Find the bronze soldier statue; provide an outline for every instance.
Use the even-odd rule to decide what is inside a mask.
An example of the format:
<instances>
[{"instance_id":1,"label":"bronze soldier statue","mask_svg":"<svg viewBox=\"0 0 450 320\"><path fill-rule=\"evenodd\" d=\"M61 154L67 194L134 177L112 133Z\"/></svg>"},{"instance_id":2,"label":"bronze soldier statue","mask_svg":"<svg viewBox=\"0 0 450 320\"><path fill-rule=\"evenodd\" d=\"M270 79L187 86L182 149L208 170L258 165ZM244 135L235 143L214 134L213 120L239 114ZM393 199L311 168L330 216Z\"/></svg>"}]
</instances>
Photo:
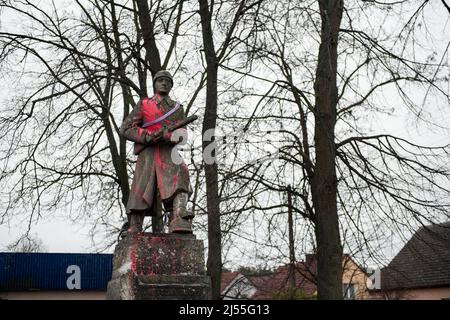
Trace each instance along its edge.
<instances>
[{"instance_id":1,"label":"bronze soldier statue","mask_svg":"<svg viewBox=\"0 0 450 320\"><path fill-rule=\"evenodd\" d=\"M156 197L159 196L164 206L166 211L170 212L169 225L169 233L192 233L192 224L193 214L187 210L187 202L192 190L189 179L189 171L184 161L173 161L172 156L172 151L181 140L176 138L172 129L183 126L187 123L182 105L172 100L169 96L173 83L172 75L164 69L155 74L153 80L154 96L150 98L142 98L124 121L120 129L120 135L134 142L134 151L137 156L136 166L127 206L127 211L129 226L128 232L141 232L144 216L155 215Z\"/></svg>"}]
</instances>

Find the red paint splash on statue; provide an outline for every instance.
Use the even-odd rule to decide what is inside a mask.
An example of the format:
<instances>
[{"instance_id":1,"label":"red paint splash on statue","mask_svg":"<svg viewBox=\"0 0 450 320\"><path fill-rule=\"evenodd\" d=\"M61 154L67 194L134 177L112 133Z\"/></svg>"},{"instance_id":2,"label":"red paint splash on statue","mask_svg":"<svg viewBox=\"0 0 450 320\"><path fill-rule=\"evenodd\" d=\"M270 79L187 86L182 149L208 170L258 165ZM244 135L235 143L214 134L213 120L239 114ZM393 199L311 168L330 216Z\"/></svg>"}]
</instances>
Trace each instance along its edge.
<instances>
[{"instance_id":1,"label":"red paint splash on statue","mask_svg":"<svg viewBox=\"0 0 450 320\"><path fill-rule=\"evenodd\" d=\"M130 295L134 295L133 294L134 274L136 274L137 266L136 260L137 258L137 251L138 245L136 241L136 235L135 233L131 233L131 239L132 243L130 253L131 267L131 271L133 271L129 273L129 281Z\"/></svg>"},{"instance_id":2,"label":"red paint splash on statue","mask_svg":"<svg viewBox=\"0 0 450 320\"><path fill-rule=\"evenodd\" d=\"M143 114L144 123L150 122L155 120L163 115L163 112L157 107L157 103L154 98L150 99L146 98L143 102L142 110ZM149 132L153 133L157 131L162 127L162 123L156 123L146 128Z\"/></svg>"},{"instance_id":3,"label":"red paint splash on statue","mask_svg":"<svg viewBox=\"0 0 450 320\"><path fill-rule=\"evenodd\" d=\"M173 180L173 190L176 190L177 185L178 181L178 174L175 174Z\"/></svg>"}]
</instances>

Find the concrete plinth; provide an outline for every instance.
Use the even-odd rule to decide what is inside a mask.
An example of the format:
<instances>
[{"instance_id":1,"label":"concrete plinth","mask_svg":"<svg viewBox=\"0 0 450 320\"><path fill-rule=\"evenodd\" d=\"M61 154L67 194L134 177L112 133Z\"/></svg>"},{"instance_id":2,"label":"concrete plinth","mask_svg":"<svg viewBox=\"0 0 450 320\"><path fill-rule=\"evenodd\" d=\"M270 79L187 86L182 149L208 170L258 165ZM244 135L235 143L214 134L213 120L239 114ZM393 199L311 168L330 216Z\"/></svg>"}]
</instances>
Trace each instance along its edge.
<instances>
[{"instance_id":1,"label":"concrete plinth","mask_svg":"<svg viewBox=\"0 0 450 320\"><path fill-rule=\"evenodd\" d=\"M118 300L176 300L180 299L195 300L204 300L210 298L210 278L206 275L204 265L204 251L203 242L196 239L194 235L137 233L128 235L119 242L115 249L113 260L113 267L112 280L108 283L107 294L107 299Z\"/></svg>"}]
</instances>

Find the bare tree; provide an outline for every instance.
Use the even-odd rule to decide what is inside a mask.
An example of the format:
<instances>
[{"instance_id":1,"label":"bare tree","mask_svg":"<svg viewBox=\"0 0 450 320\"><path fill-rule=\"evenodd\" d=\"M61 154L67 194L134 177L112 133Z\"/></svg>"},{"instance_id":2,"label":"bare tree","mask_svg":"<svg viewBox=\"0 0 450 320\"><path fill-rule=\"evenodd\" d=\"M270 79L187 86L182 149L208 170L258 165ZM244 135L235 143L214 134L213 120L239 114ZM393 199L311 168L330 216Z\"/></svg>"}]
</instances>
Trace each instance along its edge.
<instances>
[{"instance_id":1,"label":"bare tree","mask_svg":"<svg viewBox=\"0 0 450 320\"><path fill-rule=\"evenodd\" d=\"M13 242L8 245L7 245L6 249L7 251L16 252L26 253L39 252L43 252L47 251L42 240L36 235L25 234Z\"/></svg>"},{"instance_id":2,"label":"bare tree","mask_svg":"<svg viewBox=\"0 0 450 320\"><path fill-rule=\"evenodd\" d=\"M199 0L199 12L201 20L203 45L205 53L207 82L206 91L205 113L203 121L202 131L204 140L202 146L204 155L208 153L208 147L211 142L205 139L206 135L212 137L212 143L214 143L218 112L218 70L225 57L230 53L230 49L234 44L233 37L239 22L246 12L259 5L260 1L251 2L247 5L245 0L240 1L235 5L228 5L225 1L217 3L213 1ZM220 290L222 263L221 253L222 249L220 214L220 204L218 174L217 161L212 162L205 159L205 171L206 193L208 213L208 245L209 243L207 268L212 280L212 299L220 299ZM229 12L234 12L230 16L228 13L225 17L230 18L229 27L225 29L225 40L220 44L220 48L216 52L212 26L213 18L217 19L222 6ZM215 5L219 5L218 13L214 14L214 9ZM214 159L216 154L212 154Z\"/></svg>"},{"instance_id":3,"label":"bare tree","mask_svg":"<svg viewBox=\"0 0 450 320\"><path fill-rule=\"evenodd\" d=\"M335 133L338 93L336 80L337 76L338 38L343 9L343 0L319 0L319 5L321 20L320 44L314 85L315 95L314 115L315 119L315 168L311 183L311 193L316 216L316 234L318 262L318 299L340 299L342 295L342 251L337 210L337 187L336 164Z\"/></svg>"},{"instance_id":4,"label":"bare tree","mask_svg":"<svg viewBox=\"0 0 450 320\"><path fill-rule=\"evenodd\" d=\"M249 37L241 38L245 56L243 65L232 70L256 81L266 91L252 95L260 99L249 119L244 120L250 129L270 126L272 135L276 131L285 137L283 144L278 144L281 159L284 163L277 172L261 172L256 165L236 174L248 184L263 185L268 194L286 192L286 185L293 181L292 196L299 201L292 209L313 226L315 242L308 249L318 251L318 277L319 299L336 299L341 297L342 246L361 258L381 262L388 238L407 238L409 233L420 225L448 219L448 193L449 169L445 160L448 156L449 146L425 146L392 134L369 134L365 124L366 114L387 113L391 107L378 94L396 89L402 105L415 116L418 123L424 120L429 124L440 120L435 117L426 118L425 111L432 96L448 107L449 95L446 89L448 64L445 60L448 47L440 50L441 58L436 52L424 57L422 51L429 52L427 39L412 35L428 22L420 18L428 3L411 4L399 3L389 5L375 2L347 2L345 9L340 1L309 1L296 5L287 2L267 5L255 23L261 27ZM256 212L262 210L270 218L269 223L281 215L283 204L247 208ZM381 32L378 26L366 25L366 16L382 16L386 19ZM394 23L403 23L399 29L391 29ZM417 89L413 94L408 85ZM343 13L345 18L340 26Z\"/></svg>"}]
</instances>

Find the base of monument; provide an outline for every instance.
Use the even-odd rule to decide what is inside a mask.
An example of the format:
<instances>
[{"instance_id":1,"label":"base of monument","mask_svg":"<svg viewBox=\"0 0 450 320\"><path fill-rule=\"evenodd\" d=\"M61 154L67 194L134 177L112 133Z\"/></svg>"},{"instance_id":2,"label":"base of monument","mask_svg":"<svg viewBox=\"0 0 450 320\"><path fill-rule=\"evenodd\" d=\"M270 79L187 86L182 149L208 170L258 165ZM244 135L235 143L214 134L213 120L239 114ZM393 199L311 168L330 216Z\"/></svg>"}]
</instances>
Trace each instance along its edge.
<instances>
[{"instance_id":1,"label":"base of monument","mask_svg":"<svg viewBox=\"0 0 450 320\"><path fill-rule=\"evenodd\" d=\"M210 298L210 281L208 276L183 276L177 275L155 276L138 276L130 274L126 274L117 279L111 280L108 284L108 290L107 299L112 300L206 300ZM130 276L132 279L130 282Z\"/></svg>"},{"instance_id":2,"label":"base of monument","mask_svg":"<svg viewBox=\"0 0 450 320\"><path fill-rule=\"evenodd\" d=\"M210 278L205 274L204 261L203 242L197 239L193 235L137 233L129 234L119 242L114 251L112 280L108 283L107 294L107 299L114 300L203 300L210 299Z\"/></svg>"}]
</instances>

